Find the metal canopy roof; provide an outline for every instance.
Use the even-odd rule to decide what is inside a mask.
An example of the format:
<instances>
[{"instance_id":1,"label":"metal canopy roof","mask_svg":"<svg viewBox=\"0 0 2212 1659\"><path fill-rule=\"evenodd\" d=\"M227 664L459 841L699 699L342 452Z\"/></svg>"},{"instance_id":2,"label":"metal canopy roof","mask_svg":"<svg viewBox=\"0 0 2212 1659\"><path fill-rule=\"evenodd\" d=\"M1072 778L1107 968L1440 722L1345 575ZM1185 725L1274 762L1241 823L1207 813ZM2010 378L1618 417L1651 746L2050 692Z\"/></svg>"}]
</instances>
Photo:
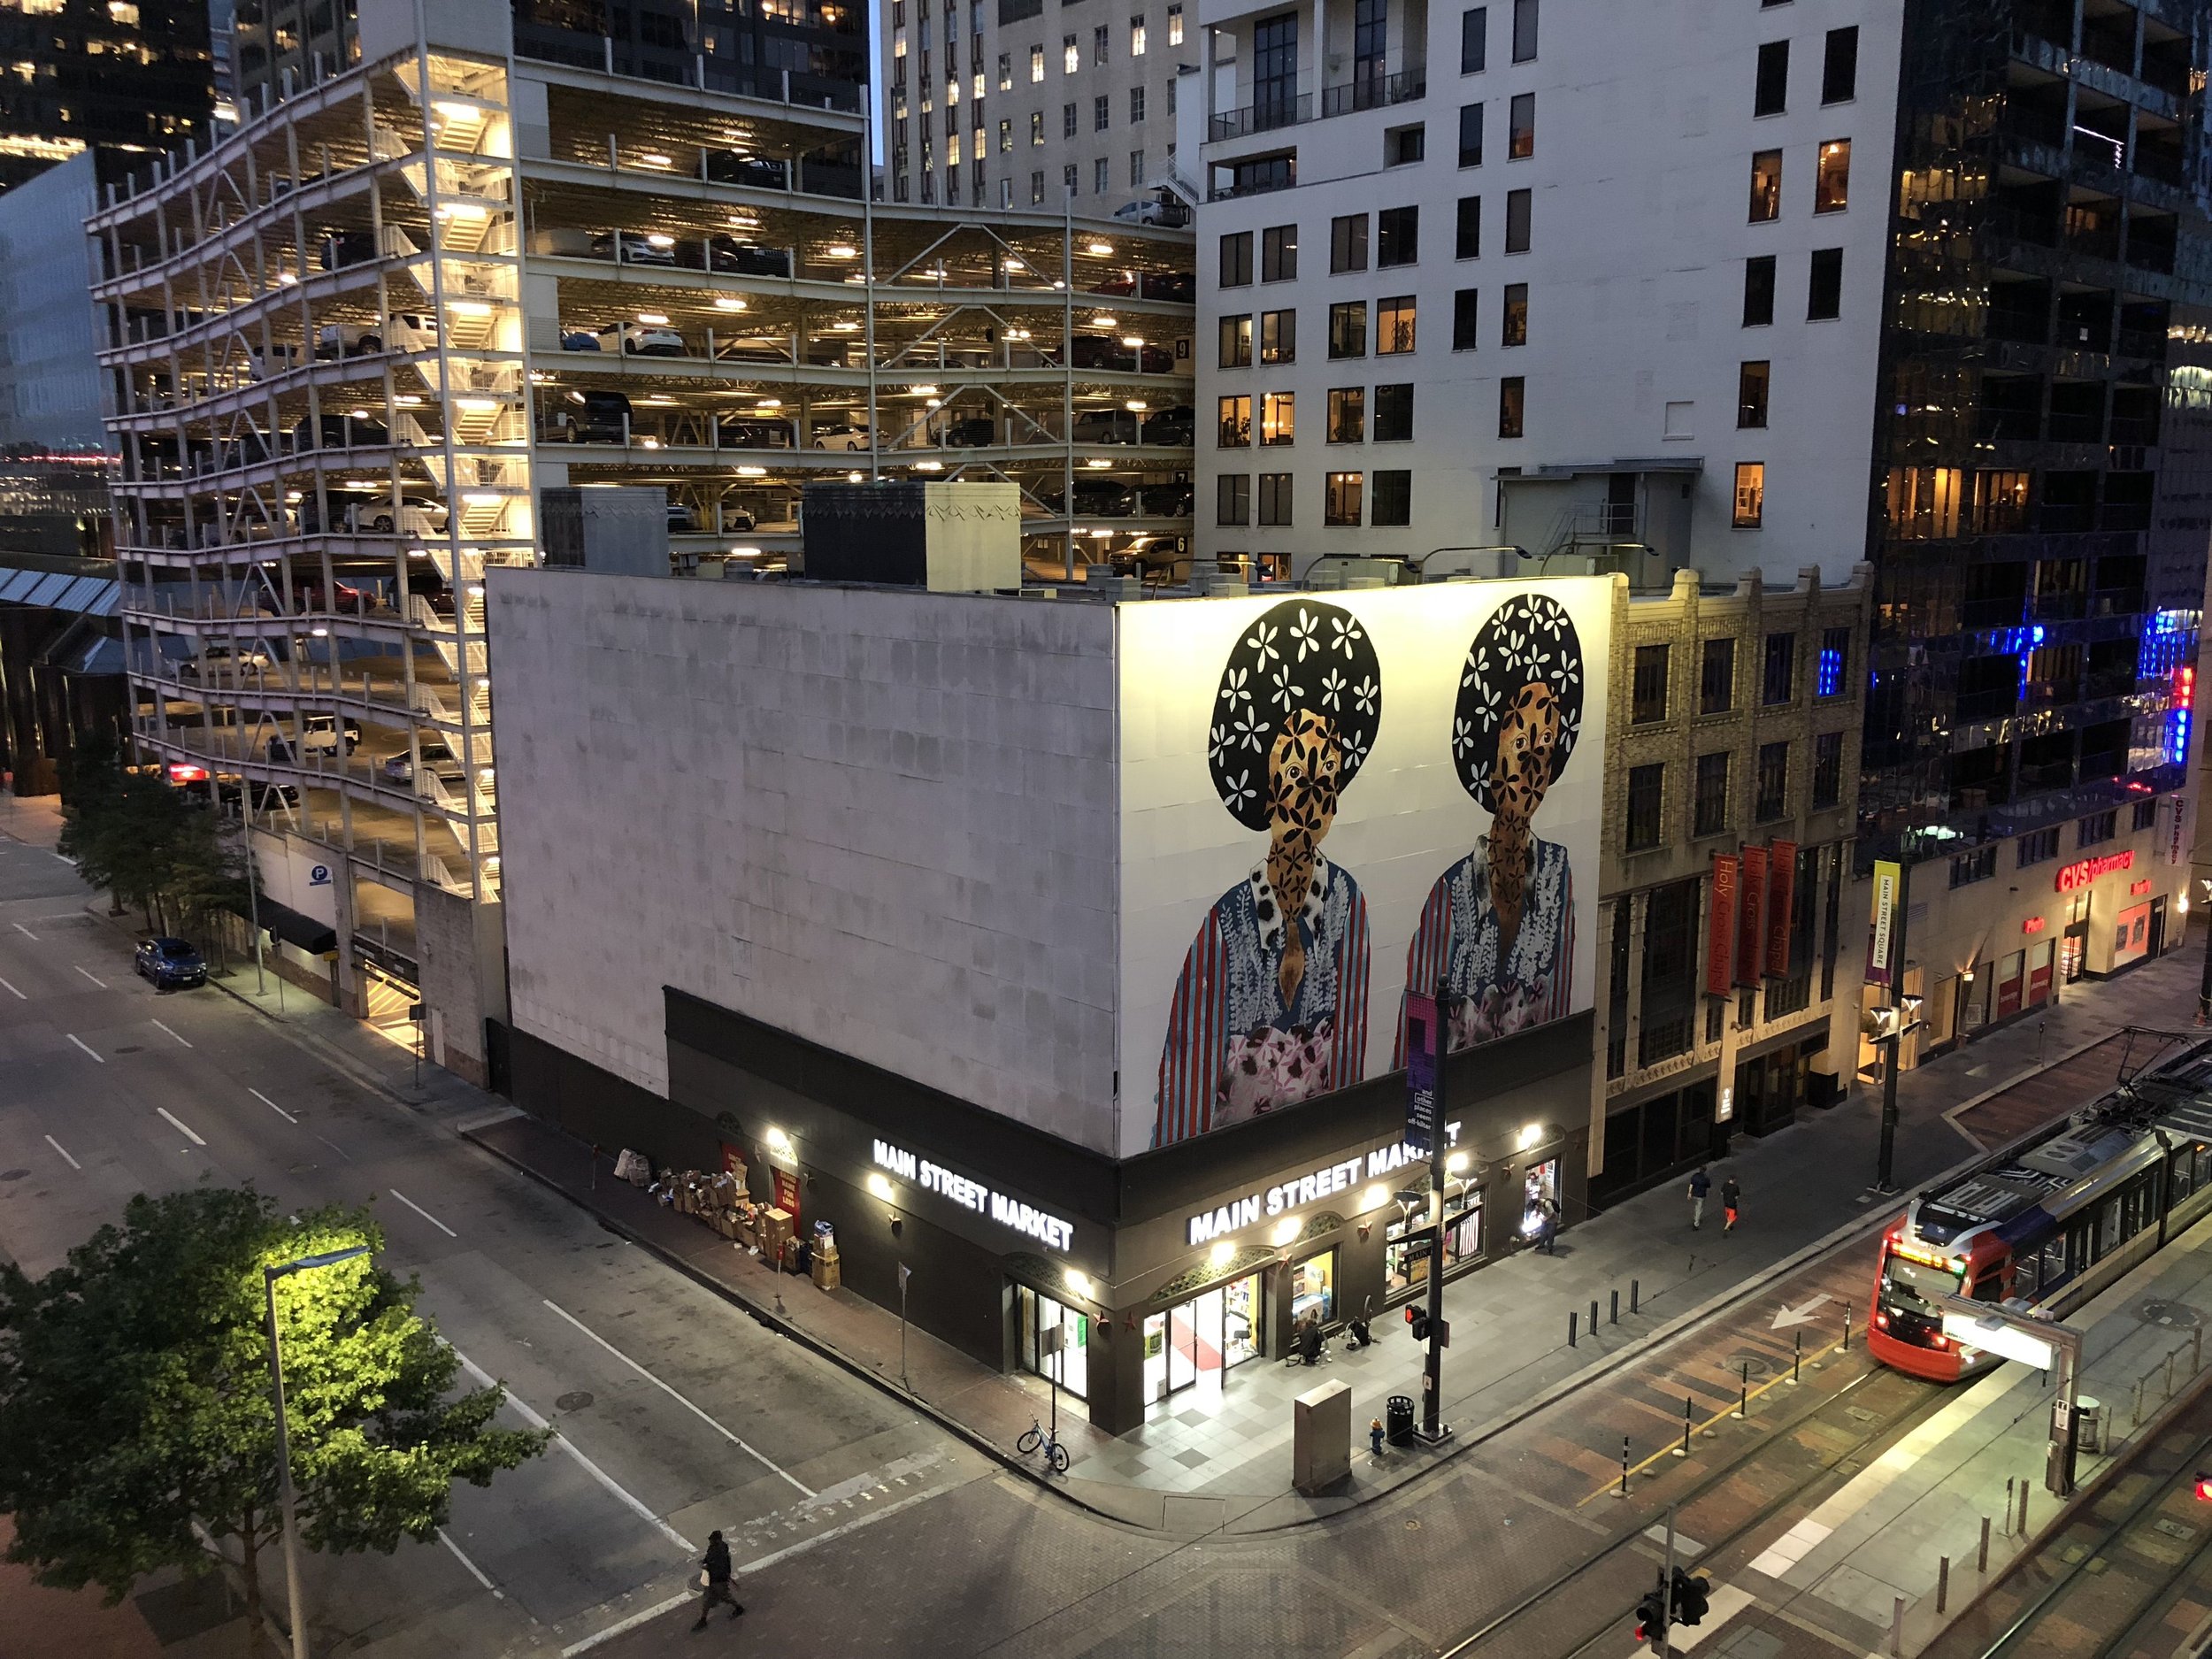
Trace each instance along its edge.
<instances>
[{"instance_id":1,"label":"metal canopy roof","mask_svg":"<svg viewBox=\"0 0 2212 1659\"><path fill-rule=\"evenodd\" d=\"M119 603L119 584L113 576L88 574L0 561L0 603L18 604L102 617L113 616ZM89 565L94 562L71 560L71 565Z\"/></svg>"}]
</instances>

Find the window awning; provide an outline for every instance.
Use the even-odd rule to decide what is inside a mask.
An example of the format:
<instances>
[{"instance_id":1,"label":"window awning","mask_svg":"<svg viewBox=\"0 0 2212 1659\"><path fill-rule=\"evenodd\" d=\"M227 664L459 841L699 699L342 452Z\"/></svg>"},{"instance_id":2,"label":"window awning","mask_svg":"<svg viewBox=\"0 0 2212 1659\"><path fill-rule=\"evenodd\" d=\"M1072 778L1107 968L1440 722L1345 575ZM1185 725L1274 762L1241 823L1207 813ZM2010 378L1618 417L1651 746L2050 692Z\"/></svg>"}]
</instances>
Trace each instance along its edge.
<instances>
[{"instance_id":1,"label":"window awning","mask_svg":"<svg viewBox=\"0 0 2212 1659\"><path fill-rule=\"evenodd\" d=\"M335 955L338 941L334 927L264 896L258 899L257 912L260 927L278 940L288 943L312 956ZM233 907L239 915L249 915L249 905L244 900L234 901Z\"/></svg>"}]
</instances>

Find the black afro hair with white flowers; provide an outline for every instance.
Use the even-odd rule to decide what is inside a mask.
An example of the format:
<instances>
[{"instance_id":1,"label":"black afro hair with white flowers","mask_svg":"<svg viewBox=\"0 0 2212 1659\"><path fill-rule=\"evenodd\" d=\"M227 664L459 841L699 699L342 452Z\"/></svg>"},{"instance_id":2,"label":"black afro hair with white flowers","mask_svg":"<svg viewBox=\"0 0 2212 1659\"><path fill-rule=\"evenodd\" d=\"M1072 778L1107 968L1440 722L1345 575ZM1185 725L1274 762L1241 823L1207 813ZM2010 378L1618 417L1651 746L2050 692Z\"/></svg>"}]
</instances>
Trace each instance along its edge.
<instances>
[{"instance_id":1,"label":"black afro hair with white flowers","mask_svg":"<svg viewBox=\"0 0 2212 1659\"><path fill-rule=\"evenodd\" d=\"M1462 785L1485 810L1496 811L1490 792L1490 773L1496 758L1499 729L1516 697L1525 687L1536 682L1548 687L1557 706L1560 725L1552 757L1551 782L1563 773L1578 736L1584 695L1584 661L1578 635L1567 611L1555 599L1525 593L1508 600L1484 625L1474 639L1463 668L1452 734L1452 756Z\"/></svg>"},{"instance_id":2,"label":"black afro hair with white flowers","mask_svg":"<svg viewBox=\"0 0 2212 1659\"><path fill-rule=\"evenodd\" d=\"M1372 641L1363 622L1340 607L1309 598L1273 605L1240 631L1222 676L1209 734L1209 761L1218 795L1239 822L1254 830L1267 830L1267 762L1273 742L1300 710L1310 711L1330 720L1340 745L1338 787L1348 787L1371 749L1381 711L1381 672Z\"/></svg>"}]
</instances>

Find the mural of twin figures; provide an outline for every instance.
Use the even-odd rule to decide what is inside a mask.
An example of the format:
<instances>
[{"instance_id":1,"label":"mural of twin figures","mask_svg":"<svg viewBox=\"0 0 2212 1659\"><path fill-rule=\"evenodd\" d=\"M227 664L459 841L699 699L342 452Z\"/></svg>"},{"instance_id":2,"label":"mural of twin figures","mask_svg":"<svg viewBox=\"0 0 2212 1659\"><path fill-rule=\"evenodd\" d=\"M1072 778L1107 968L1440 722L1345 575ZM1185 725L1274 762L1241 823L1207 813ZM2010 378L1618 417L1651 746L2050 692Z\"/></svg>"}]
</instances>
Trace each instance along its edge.
<instances>
[{"instance_id":1,"label":"mural of twin figures","mask_svg":"<svg viewBox=\"0 0 2212 1659\"><path fill-rule=\"evenodd\" d=\"M1210 767L1220 800L1238 822L1268 841L1251 872L1213 903L1188 951L1173 994L1159 1069L1153 1146L1171 1145L1357 1082L1366 1074L1371 943L1368 908L1356 878L1322 850L1345 795L1375 744L1385 695L1382 667L1367 627L1344 608L1305 598L1270 608L1238 636L1219 683L1207 739ZM1448 742L1459 785L1490 818L1486 833L1434 878L1406 952L1405 986L1444 989L1451 1048L1463 1048L1564 1016L1570 1010L1574 956L1572 879L1566 846L1542 838L1535 823L1548 791L1566 768L1582 726L1586 676L1582 646L1566 608L1543 594L1518 593L1481 623L1463 663ZM1405 1018L1399 1010L1392 1067L1404 1064Z\"/></svg>"}]
</instances>

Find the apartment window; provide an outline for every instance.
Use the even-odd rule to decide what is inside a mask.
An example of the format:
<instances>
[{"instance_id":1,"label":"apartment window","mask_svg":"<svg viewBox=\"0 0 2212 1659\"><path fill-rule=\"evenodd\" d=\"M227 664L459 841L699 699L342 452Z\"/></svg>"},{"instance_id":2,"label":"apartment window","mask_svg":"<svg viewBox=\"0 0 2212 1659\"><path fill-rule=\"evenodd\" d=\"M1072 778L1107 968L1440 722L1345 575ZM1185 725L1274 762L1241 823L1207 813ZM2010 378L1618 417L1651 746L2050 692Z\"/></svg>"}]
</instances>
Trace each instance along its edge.
<instances>
[{"instance_id":1,"label":"apartment window","mask_svg":"<svg viewBox=\"0 0 2212 1659\"><path fill-rule=\"evenodd\" d=\"M1479 257L1480 212L1481 202L1480 196L1465 196L1457 199L1455 213L1455 256L1456 259L1471 259Z\"/></svg>"},{"instance_id":2,"label":"apartment window","mask_svg":"<svg viewBox=\"0 0 2212 1659\"><path fill-rule=\"evenodd\" d=\"M1816 810L1834 808L1840 802L1844 734L1840 730L1819 734L1815 740L1815 760L1811 790L1811 807Z\"/></svg>"},{"instance_id":3,"label":"apartment window","mask_svg":"<svg viewBox=\"0 0 2212 1659\"><path fill-rule=\"evenodd\" d=\"M1294 474L1286 472L1262 473L1258 477L1257 524L1262 526L1287 526L1293 524Z\"/></svg>"},{"instance_id":4,"label":"apartment window","mask_svg":"<svg viewBox=\"0 0 2212 1659\"><path fill-rule=\"evenodd\" d=\"M1660 844L1665 768L1663 763L1631 767L1627 780L1625 820L1624 829L1624 851L1632 852L1655 849Z\"/></svg>"},{"instance_id":5,"label":"apartment window","mask_svg":"<svg viewBox=\"0 0 2212 1659\"><path fill-rule=\"evenodd\" d=\"M1996 872L1997 846L1992 844L1982 848L1952 856L1949 868L1949 887L1954 889L1993 878Z\"/></svg>"},{"instance_id":6,"label":"apartment window","mask_svg":"<svg viewBox=\"0 0 2212 1659\"><path fill-rule=\"evenodd\" d=\"M1107 157L1100 157L1094 159L1094 193L1100 194L1107 193L1110 188L1110 163Z\"/></svg>"},{"instance_id":7,"label":"apartment window","mask_svg":"<svg viewBox=\"0 0 2212 1659\"><path fill-rule=\"evenodd\" d=\"M1824 699L1844 695L1847 688L1848 664L1852 632L1847 626L1824 629L1816 668L1816 696Z\"/></svg>"},{"instance_id":8,"label":"apartment window","mask_svg":"<svg viewBox=\"0 0 2212 1659\"><path fill-rule=\"evenodd\" d=\"M1072 139L1077 136L1079 129L1079 106L1071 101L1064 104L1063 119L1063 132L1064 139Z\"/></svg>"},{"instance_id":9,"label":"apartment window","mask_svg":"<svg viewBox=\"0 0 2212 1659\"><path fill-rule=\"evenodd\" d=\"M1737 422L1739 429L1763 429L1768 425L1770 362L1763 360L1743 361L1740 366Z\"/></svg>"},{"instance_id":10,"label":"apartment window","mask_svg":"<svg viewBox=\"0 0 2212 1659\"><path fill-rule=\"evenodd\" d=\"M2158 810L2158 800L2154 798L2135 801L2131 812L2131 829L2137 833L2155 828Z\"/></svg>"},{"instance_id":11,"label":"apartment window","mask_svg":"<svg viewBox=\"0 0 2212 1659\"><path fill-rule=\"evenodd\" d=\"M1367 268L1369 219L1365 213L1333 218L1331 227L1331 274L1363 271Z\"/></svg>"},{"instance_id":12,"label":"apartment window","mask_svg":"<svg viewBox=\"0 0 2212 1659\"><path fill-rule=\"evenodd\" d=\"M1109 131L1110 125L1110 106L1109 95L1098 95L1094 97L1094 131Z\"/></svg>"},{"instance_id":13,"label":"apartment window","mask_svg":"<svg viewBox=\"0 0 2212 1659\"><path fill-rule=\"evenodd\" d=\"M1225 288L1245 286L1251 284L1253 269L1253 235L1249 231L1225 234L1220 239L1218 286Z\"/></svg>"},{"instance_id":14,"label":"apartment window","mask_svg":"<svg viewBox=\"0 0 2212 1659\"><path fill-rule=\"evenodd\" d=\"M1250 513L1251 475L1243 473L1222 473L1217 479L1217 525L1241 526L1248 524Z\"/></svg>"},{"instance_id":15,"label":"apartment window","mask_svg":"<svg viewBox=\"0 0 2212 1659\"><path fill-rule=\"evenodd\" d=\"M1030 141L1033 147L1041 147L1046 141L1043 122L1043 111L1031 111L1029 130Z\"/></svg>"},{"instance_id":16,"label":"apartment window","mask_svg":"<svg viewBox=\"0 0 2212 1659\"><path fill-rule=\"evenodd\" d=\"M1178 112L1178 80L1170 78L1165 84L1165 113L1172 119Z\"/></svg>"},{"instance_id":17,"label":"apartment window","mask_svg":"<svg viewBox=\"0 0 2212 1659\"><path fill-rule=\"evenodd\" d=\"M1647 725L1663 722L1667 717L1670 646L1664 642L1636 646L1634 653L1632 684L1632 725Z\"/></svg>"},{"instance_id":18,"label":"apartment window","mask_svg":"<svg viewBox=\"0 0 2212 1659\"><path fill-rule=\"evenodd\" d=\"M1141 148L1129 151L1127 184L1133 188L1141 187L1146 179L1145 151Z\"/></svg>"},{"instance_id":19,"label":"apartment window","mask_svg":"<svg viewBox=\"0 0 2212 1659\"><path fill-rule=\"evenodd\" d=\"M1784 817L1786 812L1790 742L1784 741L1761 745L1757 756L1756 794L1755 818L1759 822L1769 822Z\"/></svg>"},{"instance_id":20,"label":"apartment window","mask_svg":"<svg viewBox=\"0 0 2212 1659\"><path fill-rule=\"evenodd\" d=\"M998 127L998 148L1001 153L1010 153L1014 146L1012 123L1010 119L1001 119Z\"/></svg>"},{"instance_id":21,"label":"apartment window","mask_svg":"<svg viewBox=\"0 0 2212 1659\"><path fill-rule=\"evenodd\" d=\"M1222 396L1217 401L1217 448L1245 448L1250 446L1252 401L1248 396Z\"/></svg>"},{"instance_id":22,"label":"apartment window","mask_svg":"<svg viewBox=\"0 0 2212 1659\"><path fill-rule=\"evenodd\" d=\"M1363 388L1331 388L1327 394L1327 442L1332 443L1359 443L1364 441L1365 392Z\"/></svg>"},{"instance_id":23,"label":"apartment window","mask_svg":"<svg viewBox=\"0 0 2212 1659\"><path fill-rule=\"evenodd\" d=\"M1128 101L1129 110L1128 119L1131 125L1141 124L1146 119L1146 88L1141 85L1129 89Z\"/></svg>"},{"instance_id":24,"label":"apartment window","mask_svg":"<svg viewBox=\"0 0 2212 1659\"><path fill-rule=\"evenodd\" d=\"M1374 440L1379 442L1411 441L1413 434L1413 409L1414 388L1411 383L1379 384L1374 389Z\"/></svg>"},{"instance_id":25,"label":"apartment window","mask_svg":"<svg viewBox=\"0 0 2212 1659\"><path fill-rule=\"evenodd\" d=\"M1531 242L1532 191L1525 188L1509 191L1507 196L1504 252L1508 255L1528 252Z\"/></svg>"},{"instance_id":26,"label":"apartment window","mask_svg":"<svg viewBox=\"0 0 2212 1659\"><path fill-rule=\"evenodd\" d=\"M1769 255L1747 258L1745 263L1741 326L1747 327L1770 326L1773 323L1777 266L1776 256Z\"/></svg>"},{"instance_id":27,"label":"apartment window","mask_svg":"<svg viewBox=\"0 0 2212 1659\"><path fill-rule=\"evenodd\" d=\"M1332 303L1329 311L1329 358L1335 359L1364 357L1367 351L1367 303L1364 300Z\"/></svg>"},{"instance_id":28,"label":"apartment window","mask_svg":"<svg viewBox=\"0 0 2212 1659\"><path fill-rule=\"evenodd\" d=\"M2016 867L2024 868L2056 858L2060 851L2060 830L2056 826L2021 836L2017 840L2016 852Z\"/></svg>"},{"instance_id":29,"label":"apartment window","mask_svg":"<svg viewBox=\"0 0 2212 1659\"><path fill-rule=\"evenodd\" d=\"M1532 92L1515 95L1509 103L1508 160L1525 158L1532 156L1535 140L1535 95Z\"/></svg>"},{"instance_id":30,"label":"apartment window","mask_svg":"<svg viewBox=\"0 0 2212 1659\"><path fill-rule=\"evenodd\" d=\"M1252 360L1253 337L1253 317L1249 314L1223 315L1218 323L1218 367L1233 368L1248 366Z\"/></svg>"},{"instance_id":31,"label":"apartment window","mask_svg":"<svg viewBox=\"0 0 2212 1659\"><path fill-rule=\"evenodd\" d=\"M1411 473L1409 470L1384 470L1373 473L1371 497L1369 511L1369 522L1371 526L1403 526L1410 524L1410 486Z\"/></svg>"},{"instance_id":32,"label":"apartment window","mask_svg":"<svg viewBox=\"0 0 2212 1659\"><path fill-rule=\"evenodd\" d=\"M1100 24L1094 28L1092 66L1104 66L1110 60L1110 27Z\"/></svg>"},{"instance_id":33,"label":"apartment window","mask_svg":"<svg viewBox=\"0 0 2212 1659\"><path fill-rule=\"evenodd\" d=\"M1500 383L1498 436L1502 439L1517 439L1523 436L1525 415L1525 380L1523 377L1504 377Z\"/></svg>"},{"instance_id":34,"label":"apartment window","mask_svg":"<svg viewBox=\"0 0 2212 1659\"><path fill-rule=\"evenodd\" d=\"M1029 78L1032 84L1041 83L1045 78L1045 50L1042 44L1034 44L1029 50Z\"/></svg>"},{"instance_id":35,"label":"apartment window","mask_svg":"<svg viewBox=\"0 0 2212 1659\"><path fill-rule=\"evenodd\" d=\"M1265 228L1262 234L1262 254L1261 280L1265 282L1294 280L1297 273L1298 227L1294 224Z\"/></svg>"},{"instance_id":36,"label":"apartment window","mask_svg":"<svg viewBox=\"0 0 2212 1659\"><path fill-rule=\"evenodd\" d=\"M1384 138L1384 166L1392 167L1417 164L1425 158L1425 124L1413 124L1385 130Z\"/></svg>"},{"instance_id":37,"label":"apartment window","mask_svg":"<svg viewBox=\"0 0 2212 1659\"><path fill-rule=\"evenodd\" d=\"M1483 158L1483 103L1476 103L1462 106L1459 112L1458 138L1458 167L1466 168L1481 165Z\"/></svg>"},{"instance_id":38,"label":"apartment window","mask_svg":"<svg viewBox=\"0 0 2212 1659\"><path fill-rule=\"evenodd\" d=\"M1841 248L1813 250L1810 257L1807 315L1808 320L1824 320L1838 319L1840 310L1840 288L1843 251Z\"/></svg>"},{"instance_id":39,"label":"apartment window","mask_svg":"<svg viewBox=\"0 0 2212 1659\"><path fill-rule=\"evenodd\" d=\"M2116 809L2080 818L2076 823L2076 846L2078 850L2111 841L2116 837Z\"/></svg>"},{"instance_id":40,"label":"apartment window","mask_svg":"<svg viewBox=\"0 0 2212 1659\"><path fill-rule=\"evenodd\" d=\"M1505 286L1502 297L1501 345L1509 349L1525 345L1527 339L1528 318L1528 285L1522 282Z\"/></svg>"},{"instance_id":41,"label":"apartment window","mask_svg":"<svg viewBox=\"0 0 2212 1659\"><path fill-rule=\"evenodd\" d=\"M1789 42L1783 40L1763 43L1758 49L1755 85L1754 118L1781 114L1786 109L1789 53Z\"/></svg>"},{"instance_id":42,"label":"apartment window","mask_svg":"<svg viewBox=\"0 0 2212 1659\"><path fill-rule=\"evenodd\" d=\"M1400 296L1379 299L1376 307L1376 334L1375 349L1377 356L1411 353L1416 348L1417 301L1414 296Z\"/></svg>"},{"instance_id":43,"label":"apartment window","mask_svg":"<svg viewBox=\"0 0 2212 1659\"><path fill-rule=\"evenodd\" d=\"M1079 187L1078 165L1070 161L1063 165L1063 184L1064 192L1071 196L1079 192Z\"/></svg>"},{"instance_id":44,"label":"apartment window","mask_svg":"<svg viewBox=\"0 0 2212 1659\"><path fill-rule=\"evenodd\" d=\"M1045 195L1045 173L1042 169L1033 170L1030 176L1030 201L1032 205L1039 205L1043 203Z\"/></svg>"},{"instance_id":45,"label":"apartment window","mask_svg":"<svg viewBox=\"0 0 2212 1659\"><path fill-rule=\"evenodd\" d=\"M1529 61L1536 58L1538 47L1539 0L1513 0L1511 59L1515 64Z\"/></svg>"},{"instance_id":46,"label":"apartment window","mask_svg":"<svg viewBox=\"0 0 2212 1659\"><path fill-rule=\"evenodd\" d=\"M1455 351L1472 350L1479 348L1479 289L1468 288L1455 291L1451 349Z\"/></svg>"},{"instance_id":47,"label":"apartment window","mask_svg":"<svg viewBox=\"0 0 2212 1659\"><path fill-rule=\"evenodd\" d=\"M1295 333L1296 313L1294 310L1279 310L1262 313L1260 319L1260 362L1271 365L1294 363L1295 357Z\"/></svg>"},{"instance_id":48,"label":"apartment window","mask_svg":"<svg viewBox=\"0 0 2212 1659\"><path fill-rule=\"evenodd\" d=\"M1826 141L1819 146L1816 167L1814 211L1817 214L1844 211L1847 204L1850 142L1848 139Z\"/></svg>"},{"instance_id":49,"label":"apartment window","mask_svg":"<svg viewBox=\"0 0 2212 1659\"><path fill-rule=\"evenodd\" d=\"M1147 52L1147 33L1145 18L1140 16L1130 19L1130 52L1132 58L1143 57Z\"/></svg>"},{"instance_id":50,"label":"apartment window","mask_svg":"<svg viewBox=\"0 0 2212 1659\"><path fill-rule=\"evenodd\" d=\"M1769 707L1793 702L1795 693L1794 679L1796 636L1793 633L1778 632L1765 635L1762 693L1762 703Z\"/></svg>"},{"instance_id":51,"label":"apartment window","mask_svg":"<svg viewBox=\"0 0 2212 1659\"><path fill-rule=\"evenodd\" d=\"M1377 214L1376 268L1387 268L1417 263L1418 255L1418 206L1405 206L1381 210Z\"/></svg>"},{"instance_id":52,"label":"apartment window","mask_svg":"<svg viewBox=\"0 0 2212 1659\"><path fill-rule=\"evenodd\" d=\"M1779 219L1781 192L1782 151L1778 149L1754 153L1751 164L1749 202L1749 219L1751 222L1767 222Z\"/></svg>"},{"instance_id":53,"label":"apartment window","mask_svg":"<svg viewBox=\"0 0 2212 1659\"><path fill-rule=\"evenodd\" d=\"M1824 105L1852 101L1855 96L1855 78L1858 52L1858 28L1855 26L1831 29L1825 35L1821 101Z\"/></svg>"},{"instance_id":54,"label":"apartment window","mask_svg":"<svg viewBox=\"0 0 2212 1659\"><path fill-rule=\"evenodd\" d=\"M1763 464L1755 462L1738 463L1735 468L1732 520L1733 527L1759 527L1762 522L1763 496Z\"/></svg>"},{"instance_id":55,"label":"apartment window","mask_svg":"<svg viewBox=\"0 0 2212 1659\"><path fill-rule=\"evenodd\" d=\"M1333 472L1326 474L1325 497L1325 524L1333 526L1358 526L1362 521L1363 473L1357 472Z\"/></svg>"},{"instance_id":56,"label":"apartment window","mask_svg":"<svg viewBox=\"0 0 2212 1659\"><path fill-rule=\"evenodd\" d=\"M1182 4L1175 4L1169 7L1167 14L1168 25L1168 43L1171 46L1181 45L1184 41L1184 19Z\"/></svg>"},{"instance_id":57,"label":"apartment window","mask_svg":"<svg viewBox=\"0 0 2212 1659\"><path fill-rule=\"evenodd\" d=\"M1463 10L1460 49L1461 73L1465 74L1483 72L1486 66L1487 6Z\"/></svg>"},{"instance_id":58,"label":"apartment window","mask_svg":"<svg viewBox=\"0 0 2212 1659\"><path fill-rule=\"evenodd\" d=\"M1700 687L1700 715L1725 714L1733 708L1733 672L1736 641L1732 637L1714 637L1703 641Z\"/></svg>"},{"instance_id":59,"label":"apartment window","mask_svg":"<svg viewBox=\"0 0 2212 1659\"><path fill-rule=\"evenodd\" d=\"M1700 838L1722 833L1728 828L1728 781L1730 753L1724 749L1698 756L1695 764L1693 835Z\"/></svg>"},{"instance_id":60,"label":"apartment window","mask_svg":"<svg viewBox=\"0 0 2212 1659\"><path fill-rule=\"evenodd\" d=\"M1063 56L1063 74L1071 75L1079 73L1080 66L1080 52L1077 35L1071 33L1064 35Z\"/></svg>"},{"instance_id":61,"label":"apartment window","mask_svg":"<svg viewBox=\"0 0 2212 1659\"><path fill-rule=\"evenodd\" d=\"M1264 446L1288 445L1294 442L1294 392L1276 392L1263 395L1262 406L1261 443Z\"/></svg>"}]
</instances>

